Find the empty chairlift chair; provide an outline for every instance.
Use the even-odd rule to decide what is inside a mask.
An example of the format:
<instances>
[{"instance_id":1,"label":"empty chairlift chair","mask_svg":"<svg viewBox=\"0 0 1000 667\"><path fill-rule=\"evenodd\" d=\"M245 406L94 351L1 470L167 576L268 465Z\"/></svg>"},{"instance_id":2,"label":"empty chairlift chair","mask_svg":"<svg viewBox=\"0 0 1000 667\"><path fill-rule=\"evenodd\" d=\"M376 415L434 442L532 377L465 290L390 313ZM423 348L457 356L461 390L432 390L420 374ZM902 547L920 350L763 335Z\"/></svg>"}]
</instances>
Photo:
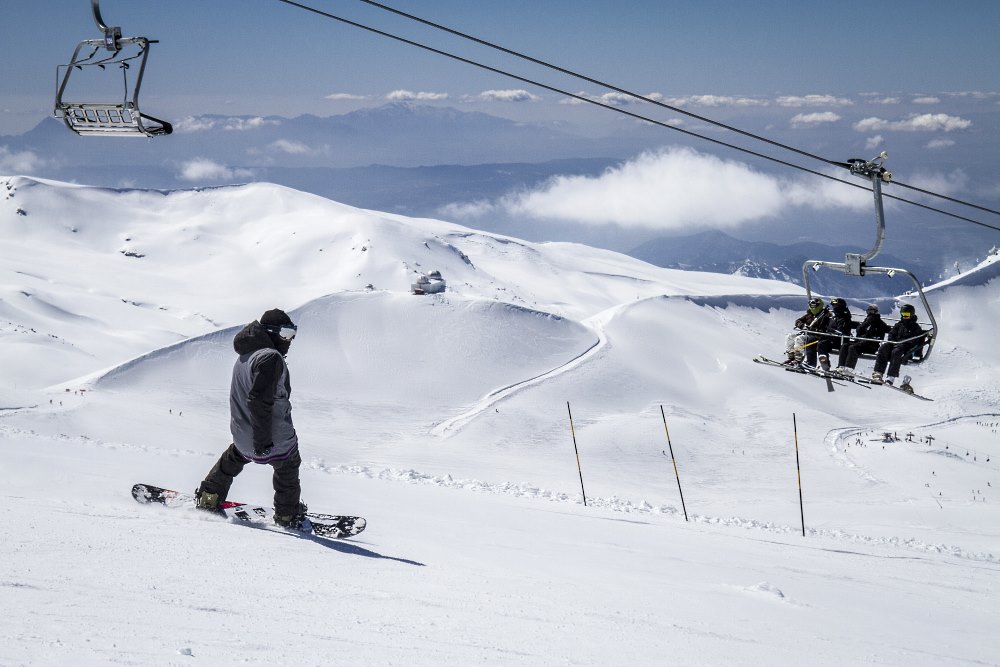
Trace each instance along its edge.
<instances>
[{"instance_id":1,"label":"empty chairlift chair","mask_svg":"<svg viewBox=\"0 0 1000 667\"><path fill-rule=\"evenodd\" d=\"M122 37L120 27L107 27L100 15L99 0L91 0L95 21L104 34L104 38L84 40L78 44L69 63L57 67L57 90L53 114L62 119L68 128L81 136L120 136L151 137L168 135L173 131L170 123L141 112L139 105L139 94L151 45L157 41L143 37ZM69 84L72 76L74 82L84 77L84 73L117 78L115 70L120 70L124 87L123 97L107 102L71 99ZM130 86L130 70L135 73Z\"/></svg>"}]
</instances>

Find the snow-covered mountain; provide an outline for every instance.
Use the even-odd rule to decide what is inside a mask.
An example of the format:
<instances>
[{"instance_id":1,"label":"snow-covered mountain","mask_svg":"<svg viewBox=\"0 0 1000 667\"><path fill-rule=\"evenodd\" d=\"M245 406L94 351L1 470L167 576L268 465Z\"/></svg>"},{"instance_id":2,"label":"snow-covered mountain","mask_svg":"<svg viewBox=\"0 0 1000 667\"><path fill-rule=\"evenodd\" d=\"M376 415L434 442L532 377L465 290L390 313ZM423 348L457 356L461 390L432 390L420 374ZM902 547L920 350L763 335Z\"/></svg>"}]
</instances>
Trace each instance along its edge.
<instances>
[{"instance_id":1,"label":"snow-covered mountain","mask_svg":"<svg viewBox=\"0 0 1000 667\"><path fill-rule=\"evenodd\" d=\"M1000 652L995 626L1000 565L999 352L992 342L1000 305L995 257L929 294L941 328L932 357L908 372L929 404L886 389L841 385L829 394L823 381L752 363L754 354L780 355L791 323L803 307L803 290L776 281L660 268L621 254L570 243L534 243L442 222L363 210L270 184L178 191L111 190L19 177L0 177L0 324L2 480L7 521L0 578L0 663L7 664L642 664L855 664L992 664ZM276 530L252 530L195 513L138 506L127 495L137 480L192 490L228 442L228 390L234 331L275 305L287 309L301 328L289 354L296 424L302 443L304 497L315 510L365 515L370 528L350 543L304 539ZM237 479L232 496L265 503L270 496L270 472L250 468ZM415 274L439 269L449 284L444 294L415 297L408 289ZM685 502L682 506L668 448L674 452Z\"/></svg>"}]
</instances>

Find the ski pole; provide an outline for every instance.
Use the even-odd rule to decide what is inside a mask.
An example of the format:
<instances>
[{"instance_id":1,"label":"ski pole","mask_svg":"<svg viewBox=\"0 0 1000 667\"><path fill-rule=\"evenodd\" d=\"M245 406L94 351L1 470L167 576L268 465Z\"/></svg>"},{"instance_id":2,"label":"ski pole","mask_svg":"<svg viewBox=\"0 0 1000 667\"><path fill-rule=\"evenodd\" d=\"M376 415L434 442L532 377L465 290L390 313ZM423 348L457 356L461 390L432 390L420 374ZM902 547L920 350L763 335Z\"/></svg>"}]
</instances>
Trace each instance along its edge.
<instances>
[{"instance_id":1,"label":"ski pole","mask_svg":"<svg viewBox=\"0 0 1000 667\"><path fill-rule=\"evenodd\" d=\"M668 429L664 411L662 404L660 406L662 416L671 457L672 460L683 510L686 522L689 520L684 500L676 462Z\"/></svg>"},{"instance_id":2,"label":"ski pole","mask_svg":"<svg viewBox=\"0 0 1000 667\"><path fill-rule=\"evenodd\" d=\"M573 420L569 402L567 400L567 407L571 429L572 439L573 441L581 487L581 491L583 495L583 501L585 506L587 506L587 500L586 498L579 455L575 434L575 430L573 424Z\"/></svg>"},{"instance_id":3,"label":"ski pole","mask_svg":"<svg viewBox=\"0 0 1000 667\"><path fill-rule=\"evenodd\" d=\"M796 456L796 460L798 483L800 510L800 514L802 525L802 535L805 536L804 515L801 478L801 473L799 457L799 452L797 434L797 425L795 412L793 414L793 428Z\"/></svg>"},{"instance_id":4,"label":"ski pole","mask_svg":"<svg viewBox=\"0 0 1000 667\"><path fill-rule=\"evenodd\" d=\"M815 340L800 346L793 347L792 350L795 351L801 350L809 347L818 343L819 342L818 338L817 340Z\"/></svg>"}]
</instances>

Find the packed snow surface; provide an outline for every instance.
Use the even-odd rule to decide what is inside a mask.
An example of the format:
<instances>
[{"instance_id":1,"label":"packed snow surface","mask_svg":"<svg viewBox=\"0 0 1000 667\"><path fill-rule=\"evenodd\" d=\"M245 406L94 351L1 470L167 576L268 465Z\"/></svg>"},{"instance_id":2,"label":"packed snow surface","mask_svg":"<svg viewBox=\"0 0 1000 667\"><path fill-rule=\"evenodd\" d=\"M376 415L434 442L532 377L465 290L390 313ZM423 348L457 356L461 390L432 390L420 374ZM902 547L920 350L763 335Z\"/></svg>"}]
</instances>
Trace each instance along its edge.
<instances>
[{"instance_id":1,"label":"packed snow surface","mask_svg":"<svg viewBox=\"0 0 1000 667\"><path fill-rule=\"evenodd\" d=\"M904 369L928 403L882 388L840 385L751 362L757 353L781 359L785 335L805 304L802 290L784 283L663 269L608 251L567 243L530 243L442 222L365 211L269 184L170 192L100 189L21 177L0 177L0 365L0 484L5 516L0 561L0 665L449 665L858 664L903 665L1000 664L1000 384L997 380L1000 297L995 260L927 293L941 329L929 360ZM288 357L301 450L304 498L315 511L366 516L369 528L355 539L336 541L228 522L190 510L138 505L128 491L138 481L191 492L229 442L228 390L234 332L273 306L287 310L300 327ZM271 470L250 465L234 483L231 499L268 503ZM416 296L408 290L415 277L434 269L448 281L443 294Z\"/></svg>"}]
</instances>

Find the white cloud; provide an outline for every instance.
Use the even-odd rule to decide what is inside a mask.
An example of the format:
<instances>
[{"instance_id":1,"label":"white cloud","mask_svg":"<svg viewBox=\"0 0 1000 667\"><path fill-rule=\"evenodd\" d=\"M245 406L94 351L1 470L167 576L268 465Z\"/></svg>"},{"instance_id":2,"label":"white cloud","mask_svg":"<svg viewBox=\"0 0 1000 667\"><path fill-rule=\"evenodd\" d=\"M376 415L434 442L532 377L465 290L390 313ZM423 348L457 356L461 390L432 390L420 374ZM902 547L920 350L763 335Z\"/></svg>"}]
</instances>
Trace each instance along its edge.
<instances>
[{"instance_id":1,"label":"white cloud","mask_svg":"<svg viewBox=\"0 0 1000 667\"><path fill-rule=\"evenodd\" d=\"M842 208L860 211L871 208L870 192L828 180L819 181L812 175L796 181L780 179L757 171L743 163L722 159L686 148L673 148L643 154L598 176L557 176L533 191L513 193L496 200L452 204L441 210L445 218L470 218L501 214L510 216L593 225L617 224L623 226L667 230L701 228L733 228L747 222L779 216L795 206L820 210Z\"/></svg>"},{"instance_id":2,"label":"white cloud","mask_svg":"<svg viewBox=\"0 0 1000 667\"><path fill-rule=\"evenodd\" d=\"M45 166L47 162L31 151L25 151L14 153L6 146L0 146L0 173L13 174L29 174Z\"/></svg>"},{"instance_id":3,"label":"white cloud","mask_svg":"<svg viewBox=\"0 0 1000 667\"><path fill-rule=\"evenodd\" d=\"M912 100L914 104L925 105L933 105L938 104L941 102L940 98L933 96L920 96L922 97L917 97Z\"/></svg>"},{"instance_id":4,"label":"white cloud","mask_svg":"<svg viewBox=\"0 0 1000 667\"><path fill-rule=\"evenodd\" d=\"M899 104L903 101L898 96L884 95L880 93L861 93L861 96L866 103L878 105L894 105Z\"/></svg>"},{"instance_id":5,"label":"white cloud","mask_svg":"<svg viewBox=\"0 0 1000 667\"><path fill-rule=\"evenodd\" d=\"M269 125L280 126L280 121L276 119L266 119L262 117L199 117L189 116L180 119L173 124L174 131L180 133L188 133L208 131L219 129L225 131L245 131L254 130Z\"/></svg>"},{"instance_id":6,"label":"white cloud","mask_svg":"<svg viewBox=\"0 0 1000 667\"><path fill-rule=\"evenodd\" d=\"M956 169L948 173L917 173L908 179L909 184L925 190L949 196L955 196L968 191L969 183L969 178L967 173L960 169Z\"/></svg>"},{"instance_id":7,"label":"white cloud","mask_svg":"<svg viewBox=\"0 0 1000 667\"><path fill-rule=\"evenodd\" d=\"M273 150L289 154L306 154L311 152L311 150L308 146L301 142L282 139L271 143L269 147Z\"/></svg>"},{"instance_id":8,"label":"white cloud","mask_svg":"<svg viewBox=\"0 0 1000 667\"><path fill-rule=\"evenodd\" d=\"M776 102L779 106L788 107L819 106L850 106L854 104L852 101L846 98L840 98L830 95L814 95L796 96L782 96L777 98Z\"/></svg>"},{"instance_id":9,"label":"white cloud","mask_svg":"<svg viewBox=\"0 0 1000 667\"><path fill-rule=\"evenodd\" d=\"M684 97L668 98L663 101L672 106L684 107L691 106L716 107L743 107L768 106L769 103L765 100L747 97L722 96L714 95L697 95Z\"/></svg>"},{"instance_id":10,"label":"white cloud","mask_svg":"<svg viewBox=\"0 0 1000 667\"><path fill-rule=\"evenodd\" d=\"M386 95L386 99L390 101L435 101L447 99L450 96L446 93L420 92L416 92L405 90L395 90Z\"/></svg>"},{"instance_id":11,"label":"white cloud","mask_svg":"<svg viewBox=\"0 0 1000 667\"><path fill-rule=\"evenodd\" d=\"M818 113L798 114L791 119L790 123L793 128L806 128L813 127L825 123L832 123L841 120L841 116L833 112L816 112Z\"/></svg>"},{"instance_id":12,"label":"white cloud","mask_svg":"<svg viewBox=\"0 0 1000 667\"><path fill-rule=\"evenodd\" d=\"M512 90L487 90L480 93L477 97L482 101L499 102L533 102L539 100L540 98L523 89L516 89Z\"/></svg>"},{"instance_id":13,"label":"white cloud","mask_svg":"<svg viewBox=\"0 0 1000 667\"><path fill-rule=\"evenodd\" d=\"M926 148L933 150L947 148L955 145L955 141L948 139L935 139L927 142Z\"/></svg>"},{"instance_id":14,"label":"white cloud","mask_svg":"<svg viewBox=\"0 0 1000 667\"><path fill-rule=\"evenodd\" d=\"M269 120L262 117L241 118L237 117L233 117L225 120L222 126L223 131L244 131L257 129L269 125L280 125L279 121L273 119Z\"/></svg>"},{"instance_id":15,"label":"white cloud","mask_svg":"<svg viewBox=\"0 0 1000 667\"><path fill-rule=\"evenodd\" d=\"M884 137L881 135L875 135L868 138L865 144L867 150L873 150L883 145L884 143Z\"/></svg>"},{"instance_id":16,"label":"white cloud","mask_svg":"<svg viewBox=\"0 0 1000 667\"><path fill-rule=\"evenodd\" d=\"M249 178L253 175L250 170L242 169L233 169L206 158L195 158L181 164L179 178L189 181L229 181L239 178Z\"/></svg>"},{"instance_id":17,"label":"white cloud","mask_svg":"<svg viewBox=\"0 0 1000 667\"><path fill-rule=\"evenodd\" d=\"M614 224L653 228L679 228L698 225L732 226L775 213L781 206L781 195L776 181L739 163L726 161L688 149L677 148L654 153L646 153L597 177L567 176L554 178L542 189L516 196L505 204L510 213L546 219L572 221L587 224Z\"/></svg>"},{"instance_id":18,"label":"white cloud","mask_svg":"<svg viewBox=\"0 0 1000 667\"><path fill-rule=\"evenodd\" d=\"M853 128L860 132L866 132L887 130L894 131L912 131L933 132L942 131L947 132L966 129L972 125L971 121L942 113L936 114L926 114L912 115L903 120L891 121L875 117L866 118L856 123Z\"/></svg>"},{"instance_id":19,"label":"white cloud","mask_svg":"<svg viewBox=\"0 0 1000 667\"><path fill-rule=\"evenodd\" d=\"M569 105L584 104L588 100L600 103L608 106L621 107L642 102L643 100L623 93L615 92L611 92L600 95L593 95L583 92L579 92L575 98L565 98L558 103L563 104L571 104ZM655 100L659 100L663 97L657 93L653 93L645 96ZM579 99L581 97L586 99Z\"/></svg>"},{"instance_id":20,"label":"white cloud","mask_svg":"<svg viewBox=\"0 0 1000 667\"><path fill-rule=\"evenodd\" d=\"M335 93L324 96L324 99L335 101L361 101L369 98L366 96L348 93Z\"/></svg>"},{"instance_id":21,"label":"white cloud","mask_svg":"<svg viewBox=\"0 0 1000 667\"><path fill-rule=\"evenodd\" d=\"M451 203L441 207L439 211L443 219L464 219L479 218L495 212L502 207L501 205L487 200L478 200L473 202L463 202Z\"/></svg>"}]
</instances>

